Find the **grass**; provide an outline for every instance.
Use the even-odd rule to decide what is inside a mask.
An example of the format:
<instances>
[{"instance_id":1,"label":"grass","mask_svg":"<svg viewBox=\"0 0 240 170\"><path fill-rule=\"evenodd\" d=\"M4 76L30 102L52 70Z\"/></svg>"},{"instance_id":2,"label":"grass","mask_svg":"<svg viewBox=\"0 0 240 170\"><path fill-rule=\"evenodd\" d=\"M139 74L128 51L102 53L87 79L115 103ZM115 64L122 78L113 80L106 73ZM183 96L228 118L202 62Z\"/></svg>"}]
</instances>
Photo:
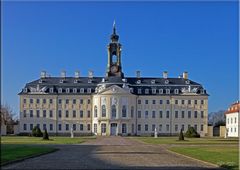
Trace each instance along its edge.
<instances>
[{"instance_id":1,"label":"grass","mask_svg":"<svg viewBox=\"0 0 240 170\"><path fill-rule=\"evenodd\" d=\"M42 140L42 137L35 137L17 136L5 136L1 137L1 144L79 144L84 142L88 140L89 140L97 138L93 136L81 137L76 137L72 138L68 137L53 137L49 136L50 140Z\"/></svg>"},{"instance_id":2,"label":"grass","mask_svg":"<svg viewBox=\"0 0 240 170\"><path fill-rule=\"evenodd\" d=\"M4 144L2 144L1 147L1 165L3 165L9 162L19 160L32 156L39 155L44 153L48 153L57 150L54 148L42 146L38 146L22 145Z\"/></svg>"},{"instance_id":3,"label":"grass","mask_svg":"<svg viewBox=\"0 0 240 170\"><path fill-rule=\"evenodd\" d=\"M239 165L238 158L239 153L238 148L238 146L227 146L227 145L223 147L214 145L216 146L210 145L212 146L190 146L188 147L184 146L176 147L171 147L170 150L181 154L189 156L194 158L212 163L225 168L230 169L237 170Z\"/></svg>"},{"instance_id":4,"label":"grass","mask_svg":"<svg viewBox=\"0 0 240 170\"><path fill-rule=\"evenodd\" d=\"M205 145L223 144L237 144L239 143L239 139L237 138L226 138L228 139L216 137L210 138L205 138L207 137L201 138L185 138L185 140L183 141L178 141L178 137L160 137L156 138L152 137L129 137L135 140L139 140L146 143L153 144L181 144L179 145L185 144L202 145L207 144Z\"/></svg>"}]
</instances>

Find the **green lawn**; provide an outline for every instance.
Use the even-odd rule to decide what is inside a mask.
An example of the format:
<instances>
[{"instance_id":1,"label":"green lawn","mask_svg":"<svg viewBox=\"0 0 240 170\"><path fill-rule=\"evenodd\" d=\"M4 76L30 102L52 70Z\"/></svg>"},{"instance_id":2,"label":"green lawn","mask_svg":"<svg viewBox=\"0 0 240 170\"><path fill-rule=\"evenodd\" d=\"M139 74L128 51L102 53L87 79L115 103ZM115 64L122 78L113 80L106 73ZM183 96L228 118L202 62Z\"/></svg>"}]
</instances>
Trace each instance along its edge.
<instances>
[{"instance_id":1,"label":"green lawn","mask_svg":"<svg viewBox=\"0 0 240 170\"><path fill-rule=\"evenodd\" d=\"M201 160L209 162L228 169L232 169L237 170L239 165L239 156L238 158L239 153L238 146L220 146L213 145L209 146L190 146L186 147L186 146L175 147L171 147L170 150L178 153L182 154Z\"/></svg>"},{"instance_id":2,"label":"green lawn","mask_svg":"<svg viewBox=\"0 0 240 170\"><path fill-rule=\"evenodd\" d=\"M1 165L2 165L10 161L12 161L26 158L30 156L38 155L40 154L47 153L57 150L54 148L42 146L38 146L22 145L5 144L1 144Z\"/></svg>"},{"instance_id":3,"label":"green lawn","mask_svg":"<svg viewBox=\"0 0 240 170\"><path fill-rule=\"evenodd\" d=\"M178 137L160 137L156 138L152 137L130 137L131 139L143 141L143 142L151 144L188 144L195 144L197 145L208 144L206 145L211 144L211 145L218 144L238 144L239 141L238 138L226 138L228 139L216 137L214 138L205 138L207 137L201 138L185 138L185 141L178 141Z\"/></svg>"},{"instance_id":4,"label":"green lawn","mask_svg":"<svg viewBox=\"0 0 240 170\"><path fill-rule=\"evenodd\" d=\"M71 137L49 137L50 140L42 140L42 137L35 137L17 136L5 136L1 137L1 144L78 144L84 142L88 140L91 140L96 138L95 136L79 137L69 138Z\"/></svg>"}]
</instances>

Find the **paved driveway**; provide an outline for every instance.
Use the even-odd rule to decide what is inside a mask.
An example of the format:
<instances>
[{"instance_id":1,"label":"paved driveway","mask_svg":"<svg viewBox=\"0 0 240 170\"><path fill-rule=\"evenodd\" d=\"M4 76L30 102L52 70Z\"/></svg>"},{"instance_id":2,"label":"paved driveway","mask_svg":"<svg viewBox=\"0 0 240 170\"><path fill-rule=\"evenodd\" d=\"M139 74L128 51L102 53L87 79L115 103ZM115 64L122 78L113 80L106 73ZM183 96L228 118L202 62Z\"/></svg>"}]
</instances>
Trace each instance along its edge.
<instances>
[{"instance_id":1,"label":"paved driveway","mask_svg":"<svg viewBox=\"0 0 240 170\"><path fill-rule=\"evenodd\" d=\"M54 145L61 150L56 152L25 160L25 161L20 162L3 167L3 169L121 169L171 169L183 169L181 170L190 169L203 169L219 169L208 164L178 155L167 151L164 147L160 146L143 144L143 143L131 140L127 138L119 137L98 137L97 140L91 140L88 142L78 145Z\"/></svg>"}]
</instances>

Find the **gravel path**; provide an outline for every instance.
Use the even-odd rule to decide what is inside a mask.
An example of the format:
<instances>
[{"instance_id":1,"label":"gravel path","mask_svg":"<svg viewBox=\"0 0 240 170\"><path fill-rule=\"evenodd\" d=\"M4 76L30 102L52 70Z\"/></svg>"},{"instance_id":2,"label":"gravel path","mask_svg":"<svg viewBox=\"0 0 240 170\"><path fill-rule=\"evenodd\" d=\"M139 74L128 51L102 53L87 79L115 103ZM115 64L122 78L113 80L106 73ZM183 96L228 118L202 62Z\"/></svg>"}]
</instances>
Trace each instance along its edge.
<instances>
[{"instance_id":1,"label":"gravel path","mask_svg":"<svg viewBox=\"0 0 240 170\"><path fill-rule=\"evenodd\" d=\"M85 143L78 145L54 145L61 150L49 154L29 159L2 167L2 169L123 169L171 169L183 169L181 170L190 169L196 170L215 169L220 169L205 163L172 153L166 150L165 147L157 145L149 145L122 137L98 137L97 140L91 140Z\"/></svg>"}]
</instances>

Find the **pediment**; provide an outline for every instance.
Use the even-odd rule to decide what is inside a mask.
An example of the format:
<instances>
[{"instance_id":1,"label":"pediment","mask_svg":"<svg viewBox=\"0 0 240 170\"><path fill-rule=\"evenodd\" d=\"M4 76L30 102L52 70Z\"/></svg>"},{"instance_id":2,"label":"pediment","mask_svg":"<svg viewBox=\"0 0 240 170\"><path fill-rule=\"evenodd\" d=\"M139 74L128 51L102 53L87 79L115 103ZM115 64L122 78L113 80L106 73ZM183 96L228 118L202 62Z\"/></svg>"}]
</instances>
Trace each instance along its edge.
<instances>
[{"instance_id":1,"label":"pediment","mask_svg":"<svg viewBox=\"0 0 240 170\"><path fill-rule=\"evenodd\" d=\"M133 95L130 93L130 89L128 88L122 88L116 85L113 85L105 89L98 93L98 94L105 95L121 94L125 94L126 96L126 94L129 95Z\"/></svg>"}]
</instances>

